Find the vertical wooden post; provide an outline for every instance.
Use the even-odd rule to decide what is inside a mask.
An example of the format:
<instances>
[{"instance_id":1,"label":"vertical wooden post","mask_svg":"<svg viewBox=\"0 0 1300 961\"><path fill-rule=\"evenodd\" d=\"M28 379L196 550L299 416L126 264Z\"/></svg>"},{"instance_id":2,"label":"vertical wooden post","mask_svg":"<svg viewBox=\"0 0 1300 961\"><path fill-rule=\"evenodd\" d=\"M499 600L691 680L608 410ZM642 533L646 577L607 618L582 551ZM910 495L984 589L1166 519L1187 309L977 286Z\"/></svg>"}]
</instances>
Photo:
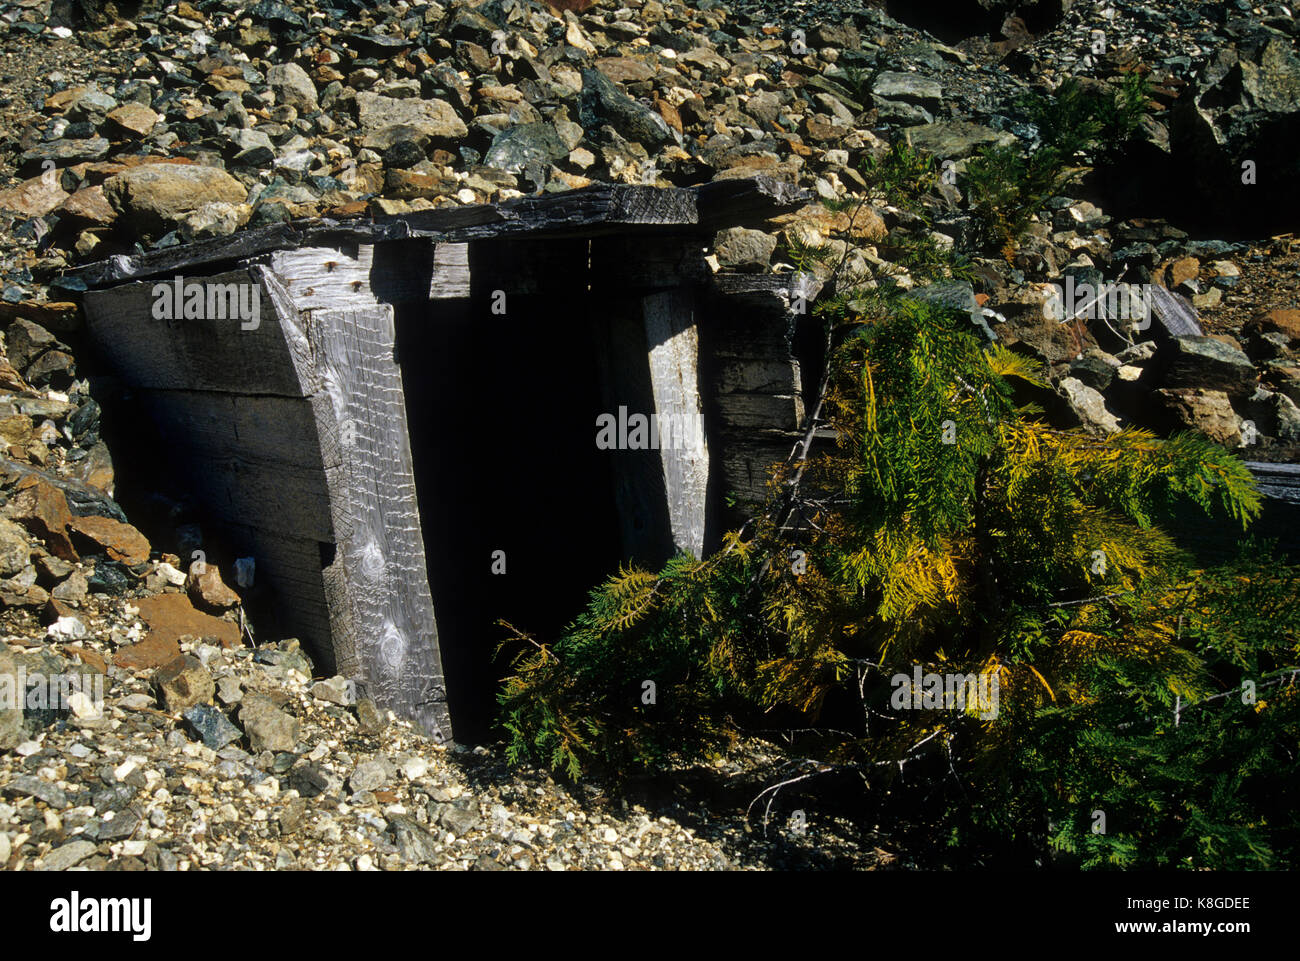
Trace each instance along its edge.
<instances>
[{"instance_id":1,"label":"vertical wooden post","mask_svg":"<svg viewBox=\"0 0 1300 961\"><path fill-rule=\"evenodd\" d=\"M334 652L344 674L365 678L377 703L402 706L402 713L436 738L445 739L450 731L432 600L428 583L400 373L394 358L395 326L392 306L386 305L313 311L306 326L332 417L317 425L323 451L338 451L338 468L327 472L337 549L334 563L325 572L326 599L332 615Z\"/></svg>"},{"instance_id":2,"label":"vertical wooden post","mask_svg":"<svg viewBox=\"0 0 1300 961\"><path fill-rule=\"evenodd\" d=\"M649 370L660 437L660 453L672 541L677 550L688 551L697 558L703 555L709 463L698 381L699 345L693 298L688 290L680 288L647 295L641 305L648 354Z\"/></svg>"}]
</instances>

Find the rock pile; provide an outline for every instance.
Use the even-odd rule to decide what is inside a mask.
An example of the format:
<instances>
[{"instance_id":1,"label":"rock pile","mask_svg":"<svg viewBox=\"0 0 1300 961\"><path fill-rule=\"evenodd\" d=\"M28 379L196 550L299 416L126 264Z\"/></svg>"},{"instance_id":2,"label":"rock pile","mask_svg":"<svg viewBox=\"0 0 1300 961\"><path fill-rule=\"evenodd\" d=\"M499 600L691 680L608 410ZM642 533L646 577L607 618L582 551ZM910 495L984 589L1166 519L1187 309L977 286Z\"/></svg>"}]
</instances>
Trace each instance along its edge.
<instances>
[{"instance_id":1,"label":"rock pile","mask_svg":"<svg viewBox=\"0 0 1300 961\"><path fill-rule=\"evenodd\" d=\"M1300 117L1300 70L1294 21L1270 7L1186 2L1167 11L1129 2L849 4L633 0L562 11L533 0L296 6L277 3L144 3L125 21L42 0L9 9L7 44L26 47L37 37L63 45L60 68L25 78L8 147L17 178L0 196L16 246L1 264L8 317L53 311L73 323L59 275L69 264L303 217L380 215L577 188L596 181L683 185L760 173L809 187L820 201L793 219L717 238L712 261L719 270L784 270L797 243L826 243L854 276L911 283L898 254L918 238L963 246L971 225L958 188L949 189L928 230L872 193L861 164L901 139L956 167L987 144L1035 145L1039 135L1019 105L1022 94L1075 75L1096 86L1141 71L1152 81L1152 114L1132 161L1098 185L1114 210L1078 197L1054 197L1011 264L978 262L980 307L1007 318L1009 340L1042 357L1084 424L1201 427L1228 418L1212 374L1159 384L1160 375L1133 376L1145 358L1114 359L1129 344L1103 330L1082 333L1029 320L1040 286L1074 277L1160 284L1185 297L1213 336L1230 338L1258 366L1260 388L1236 399L1237 428L1208 427L1211 437L1232 439L1248 419L1264 447L1292 445L1296 366L1282 332L1212 322L1244 272L1270 249L1198 239L1150 215L1153 209L1186 226L1210 223L1237 233L1271 212L1297 209L1295 178L1281 178ZM69 386L68 352L43 350L33 386ZM1089 351L1112 370L1110 394L1063 369ZM1268 185L1242 183L1242 157L1270 175ZM834 211L863 198L875 203L852 219ZM35 348L16 334L10 350L21 364ZM1259 312L1296 307L1291 300L1258 304ZM1149 388L1134 407L1130 385ZM906 23L942 32L945 44Z\"/></svg>"}]
</instances>

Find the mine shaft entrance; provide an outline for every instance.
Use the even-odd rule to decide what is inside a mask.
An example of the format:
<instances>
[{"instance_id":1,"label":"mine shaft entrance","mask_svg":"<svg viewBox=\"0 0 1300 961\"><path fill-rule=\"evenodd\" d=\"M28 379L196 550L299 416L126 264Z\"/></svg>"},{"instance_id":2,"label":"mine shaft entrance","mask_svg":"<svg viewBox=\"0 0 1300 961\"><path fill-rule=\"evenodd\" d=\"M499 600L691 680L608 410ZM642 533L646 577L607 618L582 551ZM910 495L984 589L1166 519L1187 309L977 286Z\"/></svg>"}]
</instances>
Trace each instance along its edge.
<instances>
[{"instance_id":1,"label":"mine shaft entrance","mask_svg":"<svg viewBox=\"0 0 1300 961\"><path fill-rule=\"evenodd\" d=\"M552 275L537 290L518 292L493 286L493 271L482 262L498 252L470 247L475 280L470 296L399 308L396 315L397 355L402 375L425 553L455 740L470 743L492 738L498 687L510 664L495 651L509 632L497 623L499 618L550 643L582 608L588 591L616 569L621 559L611 457L594 444L596 418L603 409L599 364L580 270Z\"/></svg>"}]
</instances>

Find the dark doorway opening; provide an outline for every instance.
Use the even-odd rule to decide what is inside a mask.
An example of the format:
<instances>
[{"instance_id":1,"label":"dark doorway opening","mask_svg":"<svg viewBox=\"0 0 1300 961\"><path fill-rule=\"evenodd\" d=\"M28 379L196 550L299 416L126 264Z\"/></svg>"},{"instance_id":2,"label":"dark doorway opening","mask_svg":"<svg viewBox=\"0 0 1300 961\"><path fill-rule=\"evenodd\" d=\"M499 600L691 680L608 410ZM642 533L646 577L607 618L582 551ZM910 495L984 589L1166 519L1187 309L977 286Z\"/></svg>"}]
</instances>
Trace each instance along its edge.
<instances>
[{"instance_id":1,"label":"dark doorway opening","mask_svg":"<svg viewBox=\"0 0 1300 961\"><path fill-rule=\"evenodd\" d=\"M465 299L438 301L397 310L397 352L402 375L426 559L455 740L468 744L492 738L499 684L510 664L495 653L509 632L497 623L500 619L551 643L584 605L587 592L618 567L620 550L610 457L595 446L596 419L602 408L596 353L581 294L509 294L504 315L493 314L494 291L486 287ZM493 573L495 550L504 552L505 574Z\"/></svg>"}]
</instances>

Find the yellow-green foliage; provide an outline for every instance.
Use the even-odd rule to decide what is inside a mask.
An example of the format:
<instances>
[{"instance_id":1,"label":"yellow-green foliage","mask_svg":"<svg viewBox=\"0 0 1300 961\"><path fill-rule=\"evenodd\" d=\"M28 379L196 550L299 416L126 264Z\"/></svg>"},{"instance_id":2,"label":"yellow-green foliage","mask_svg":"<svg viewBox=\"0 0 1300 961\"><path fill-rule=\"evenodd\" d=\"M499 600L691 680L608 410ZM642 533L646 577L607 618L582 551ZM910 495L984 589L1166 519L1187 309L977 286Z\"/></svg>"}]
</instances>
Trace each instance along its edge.
<instances>
[{"instance_id":1,"label":"yellow-green foliage","mask_svg":"<svg viewBox=\"0 0 1300 961\"><path fill-rule=\"evenodd\" d=\"M957 844L989 835L1046 845L1047 823L1110 789L1047 773L1053 764L1088 762L1089 777L1125 767L1136 748L1110 744L1154 710L1207 697L1222 687L1221 654L1187 643L1192 625L1209 638L1173 540L1152 521L1161 507L1184 500L1242 527L1260 508L1248 469L1222 449L1189 434L1164 441L1134 429L1103 437L1051 429L1033 410L1015 408L1011 381L1037 379L1027 362L1003 349L984 350L962 316L912 302L857 301L845 296L828 322L845 335L834 351L823 420L839 437L833 452L774 468L768 508L705 560L679 556L660 572L624 571L593 592L590 603L554 646L534 643L519 653L501 699L514 757L537 756L575 775L593 763L615 772L723 750L750 726L815 726L833 709L839 734L817 740L816 757L834 769L852 766L879 787L929 749L947 753L935 776L999 793L1000 780L1023 779L1019 795L945 814ZM999 713L890 709L891 677L922 670L998 677ZM1093 852L1096 863L1138 859L1143 847L1127 836L1101 851L1078 823L1065 834L1054 828L1057 847ZM1260 635L1244 630L1230 640L1242 670L1241 650L1259 653ZM1236 830L1221 799L1207 803L1225 837ZM1186 832L1170 836L1162 850L1183 850ZM655 682L655 703L640 697L646 680ZM1255 851L1249 830L1233 850ZM1290 655L1270 655L1276 668Z\"/></svg>"}]
</instances>

